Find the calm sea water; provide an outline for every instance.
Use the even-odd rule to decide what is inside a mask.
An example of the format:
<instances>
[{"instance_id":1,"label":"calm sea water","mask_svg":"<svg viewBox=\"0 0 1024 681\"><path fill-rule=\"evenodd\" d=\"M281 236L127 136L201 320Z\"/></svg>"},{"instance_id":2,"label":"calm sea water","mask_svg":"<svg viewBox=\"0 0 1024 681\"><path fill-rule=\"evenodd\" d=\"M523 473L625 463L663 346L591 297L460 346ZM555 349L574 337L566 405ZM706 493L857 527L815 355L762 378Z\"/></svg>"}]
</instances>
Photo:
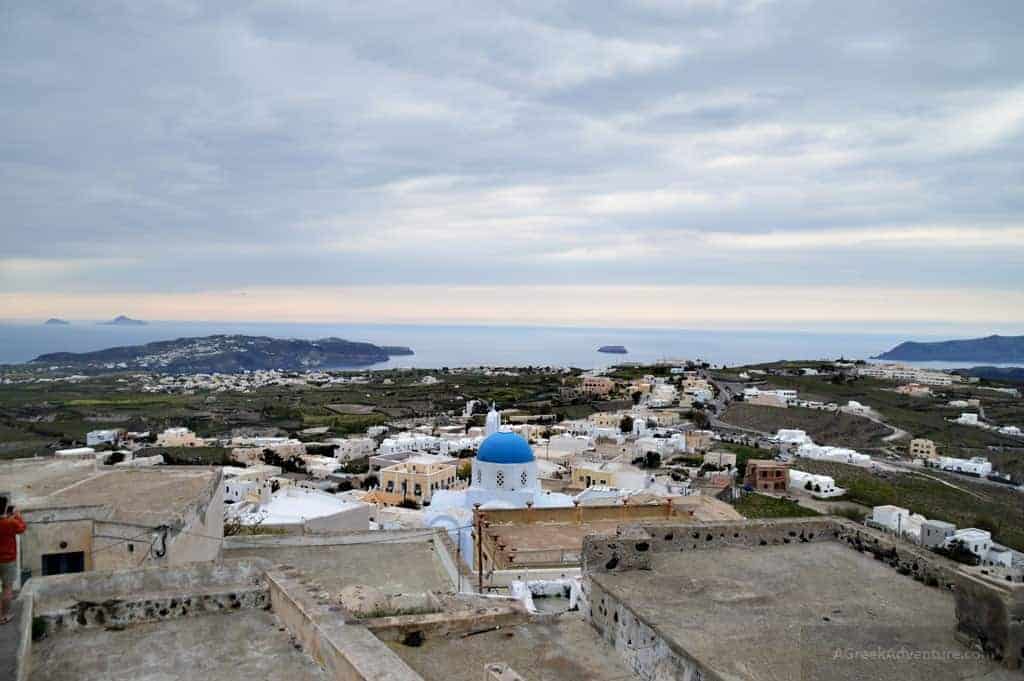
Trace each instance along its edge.
<instances>
[{"instance_id":1,"label":"calm sea water","mask_svg":"<svg viewBox=\"0 0 1024 681\"><path fill-rule=\"evenodd\" d=\"M884 351L909 338L917 340L940 340L931 337L875 333L825 333L774 331L611 329L563 327L487 326L432 326L418 325L155 322L139 327L108 326L81 321L67 326L45 326L40 324L0 323L0 363L21 363L41 354L60 351L81 352L183 337L222 333L310 339L332 336L378 344L410 346L416 355L396 358L373 368L410 367L429 368L484 365L550 365L595 368L625 360L650 361L665 358L700 358L716 364L740 364L784 359L865 358ZM595 352L600 345L626 345L629 355L608 355Z\"/></svg>"}]
</instances>

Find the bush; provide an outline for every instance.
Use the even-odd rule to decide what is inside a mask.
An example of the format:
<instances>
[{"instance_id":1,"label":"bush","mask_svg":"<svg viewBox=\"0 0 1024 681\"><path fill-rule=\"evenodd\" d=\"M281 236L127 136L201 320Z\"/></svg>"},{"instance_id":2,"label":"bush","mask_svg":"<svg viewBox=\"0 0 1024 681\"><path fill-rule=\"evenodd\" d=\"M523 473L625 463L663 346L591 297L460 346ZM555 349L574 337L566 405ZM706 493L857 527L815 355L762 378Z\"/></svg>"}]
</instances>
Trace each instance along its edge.
<instances>
[{"instance_id":1,"label":"bush","mask_svg":"<svg viewBox=\"0 0 1024 681\"><path fill-rule=\"evenodd\" d=\"M868 513L864 510L853 506L845 506L835 510L834 515L842 517L858 523L863 523L867 517Z\"/></svg>"},{"instance_id":2,"label":"bush","mask_svg":"<svg viewBox=\"0 0 1024 681\"><path fill-rule=\"evenodd\" d=\"M344 462L339 469L343 473L355 475L363 474L369 472L369 464L368 457L360 457Z\"/></svg>"},{"instance_id":3,"label":"bush","mask_svg":"<svg viewBox=\"0 0 1024 681\"><path fill-rule=\"evenodd\" d=\"M38 617L33 617L31 625L31 633L32 641L39 641L46 637L47 633L47 624L45 619L37 616Z\"/></svg>"}]
</instances>

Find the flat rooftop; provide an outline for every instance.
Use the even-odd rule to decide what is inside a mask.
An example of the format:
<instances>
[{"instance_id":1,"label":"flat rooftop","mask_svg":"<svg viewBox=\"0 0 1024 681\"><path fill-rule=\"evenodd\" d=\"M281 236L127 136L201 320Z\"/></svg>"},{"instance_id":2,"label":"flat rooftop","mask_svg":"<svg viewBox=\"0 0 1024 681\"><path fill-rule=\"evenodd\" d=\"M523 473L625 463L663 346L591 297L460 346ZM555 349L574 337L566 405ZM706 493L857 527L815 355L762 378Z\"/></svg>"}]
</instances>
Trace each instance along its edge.
<instances>
[{"instance_id":1,"label":"flat rooftop","mask_svg":"<svg viewBox=\"0 0 1024 681\"><path fill-rule=\"evenodd\" d=\"M33 644L30 681L164 681L168 679L216 679L220 681L321 681L329 678L305 651L296 648L284 627L271 612L260 610L250 610L231 614L188 617L153 623L132 625L121 630L90 628L41 640Z\"/></svg>"},{"instance_id":2,"label":"flat rooftop","mask_svg":"<svg viewBox=\"0 0 1024 681\"><path fill-rule=\"evenodd\" d=\"M527 681L622 681L636 678L611 647L580 617L570 614L548 623L528 623L466 636L458 635L450 638L428 637L420 647L411 647L395 642L387 643L404 661L426 681L480 681L487 664L503 662L508 664Z\"/></svg>"},{"instance_id":3,"label":"flat rooftop","mask_svg":"<svg viewBox=\"0 0 1024 681\"><path fill-rule=\"evenodd\" d=\"M308 542L319 541L312 537L269 539L255 538L246 545L247 537L237 537L224 545L224 559L253 557L266 559L277 565L291 565L323 589L336 594L346 587L354 585L372 586L386 593L420 593L428 591L449 592L453 587L438 558L430 537L423 537L422 530L416 538L408 539L397 533L378 532L355 535L346 540L322 539L323 545L313 545Z\"/></svg>"},{"instance_id":4,"label":"flat rooftop","mask_svg":"<svg viewBox=\"0 0 1024 681\"><path fill-rule=\"evenodd\" d=\"M110 519L142 523L151 522L166 522L175 518L215 485L219 471L207 467L165 466L138 468L97 465L91 462L40 459L0 465L0 475L4 488L11 491L16 503L26 510L83 506L105 506L111 509Z\"/></svg>"},{"instance_id":5,"label":"flat rooftop","mask_svg":"<svg viewBox=\"0 0 1024 681\"><path fill-rule=\"evenodd\" d=\"M503 514L501 510L487 512L491 522L486 531L497 538L497 542L522 553L563 551L577 553L581 552L584 537L588 535L614 535L624 519L614 510L602 517L587 519L587 515L605 513L608 507L588 506L583 509L583 522L575 522L575 509L538 509L535 513L539 520L531 522L505 522L506 517L522 518L521 513ZM694 495L681 498L674 502L675 515L664 520L673 524L684 522L708 522L742 520L742 516L730 505L709 496ZM633 511L649 511L654 514L661 514L666 507L663 503L654 505L633 505ZM660 522L656 515L633 518L648 523ZM615 504L615 509L622 508Z\"/></svg>"},{"instance_id":6,"label":"flat rooftop","mask_svg":"<svg viewBox=\"0 0 1024 681\"><path fill-rule=\"evenodd\" d=\"M549 551L558 550L579 552L582 548L583 538L588 535L614 535L620 524L619 520L607 520L603 521L591 521L580 524L562 523L543 523L491 525L486 531L496 536L499 543L515 548L518 552Z\"/></svg>"},{"instance_id":7,"label":"flat rooftop","mask_svg":"<svg viewBox=\"0 0 1024 681\"><path fill-rule=\"evenodd\" d=\"M781 681L821 679L921 679L926 681L1015 678L1010 672L994 663L966 655L969 651L954 638L956 623L953 595L904 577L872 558L835 541L755 548L727 548L651 554L652 569L592 574L593 580L676 647L724 679L740 678L755 681ZM902 661L864 658L880 648L895 645L947 655L946 659ZM836 659L836 651L856 651L857 660ZM948 659L948 652L968 659Z\"/></svg>"}]
</instances>

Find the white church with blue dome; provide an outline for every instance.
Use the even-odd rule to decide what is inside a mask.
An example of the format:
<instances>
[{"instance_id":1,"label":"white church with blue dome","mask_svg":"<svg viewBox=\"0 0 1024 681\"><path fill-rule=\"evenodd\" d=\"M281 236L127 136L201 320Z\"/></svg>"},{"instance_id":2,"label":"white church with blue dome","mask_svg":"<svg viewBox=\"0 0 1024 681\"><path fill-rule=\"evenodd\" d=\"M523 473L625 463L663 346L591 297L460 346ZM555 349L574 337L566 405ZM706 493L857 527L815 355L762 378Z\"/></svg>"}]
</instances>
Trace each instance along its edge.
<instances>
[{"instance_id":1,"label":"white church with blue dome","mask_svg":"<svg viewBox=\"0 0 1024 681\"><path fill-rule=\"evenodd\" d=\"M439 490L433 494L430 505L425 511L425 522L430 527L444 527L452 531L470 527L473 521L473 509L478 503L482 509L525 508L528 503L535 507L570 507L574 504L571 495L542 491L537 474L537 466L532 448L524 438L501 427L499 414L493 406L486 419L485 436L473 461L470 487L462 490ZM458 532L460 543L464 543L462 554L470 563L472 556L472 541L470 531Z\"/></svg>"}]
</instances>

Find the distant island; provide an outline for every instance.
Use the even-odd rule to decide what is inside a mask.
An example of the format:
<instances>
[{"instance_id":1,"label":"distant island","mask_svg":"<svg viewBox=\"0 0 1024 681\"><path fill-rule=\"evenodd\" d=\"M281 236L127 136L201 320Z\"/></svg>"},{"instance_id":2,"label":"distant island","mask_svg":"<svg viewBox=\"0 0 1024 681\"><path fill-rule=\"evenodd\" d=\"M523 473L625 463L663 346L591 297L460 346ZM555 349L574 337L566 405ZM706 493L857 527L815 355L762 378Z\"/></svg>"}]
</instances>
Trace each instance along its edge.
<instances>
[{"instance_id":1,"label":"distant island","mask_svg":"<svg viewBox=\"0 0 1024 681\"><path fill-rule=\"evenodd\" d=\"M69 325L69 322L63 319L57 318L50 318L45 321L43 325Z\"/></svg>"},{"instance_id":2,"label":"distant island","mask_svg":"<svg viewBox=\"0 0 1024 681\"><path fill-rule=\"evenodd\" d=\"M627 350L624 346L620 345L606 345L598 348L598 352L602 353L613 354L628 354Z\"/></svg>"},{"instance_id":3,"label":"distant island","mask_svg":"<svg viewBox=\"0 0 1024 681\"><path fill-rule=\"evenodd\" d=\"M1024 336L1005 336L994 335L983 338L934 342L904 342L892 349L873 358L887 360L926 361L969 361L1006 363L1024 361Z\"/></svg>"},{"instance_id":4,"label":"distant island","mask_svg":"<svg viewBox=\"0 0 1024 681\"><path fill-rule=\"evenodd\" d=\"M133 319L124 315L120 315L109 321L105 322L99 322L103 325L128 326L138 326L147 325L147 322L140 320Z\"/></svg>"},{"instance_id":5,"label":"distant island","mask_svg":"<svg viewBox=\"0 0 1024 681\"><path fill-rule=\"evenodd\" d=\"M410 348L399 346L378 346L370 343L349 341L333 337L316 340L280 339L261 336L229 335L214 335L202 337L189 337L132 346L115 347L93 352L79 353L60 352L40 355L29 363L66 367L85 372L128 370L144 370L171 373L235 373L245 371L274 369L292 371L312 369L339 369L363 367L386 361L394 356L415 354Z\"/></svg>"},{"instance_id":6,"label":"distant island","mask_svg":"<svg viewBox=\"0 0 1024 681\"><path fill-rule=\"evenodd\" d=\"M993 381L1012 383L1019 384L1024 384L1024 367L1006 367L984 366L977 366L969 368L953 370L953 373L965 376L975 377Z\"/></svg>"}]
</instances>

